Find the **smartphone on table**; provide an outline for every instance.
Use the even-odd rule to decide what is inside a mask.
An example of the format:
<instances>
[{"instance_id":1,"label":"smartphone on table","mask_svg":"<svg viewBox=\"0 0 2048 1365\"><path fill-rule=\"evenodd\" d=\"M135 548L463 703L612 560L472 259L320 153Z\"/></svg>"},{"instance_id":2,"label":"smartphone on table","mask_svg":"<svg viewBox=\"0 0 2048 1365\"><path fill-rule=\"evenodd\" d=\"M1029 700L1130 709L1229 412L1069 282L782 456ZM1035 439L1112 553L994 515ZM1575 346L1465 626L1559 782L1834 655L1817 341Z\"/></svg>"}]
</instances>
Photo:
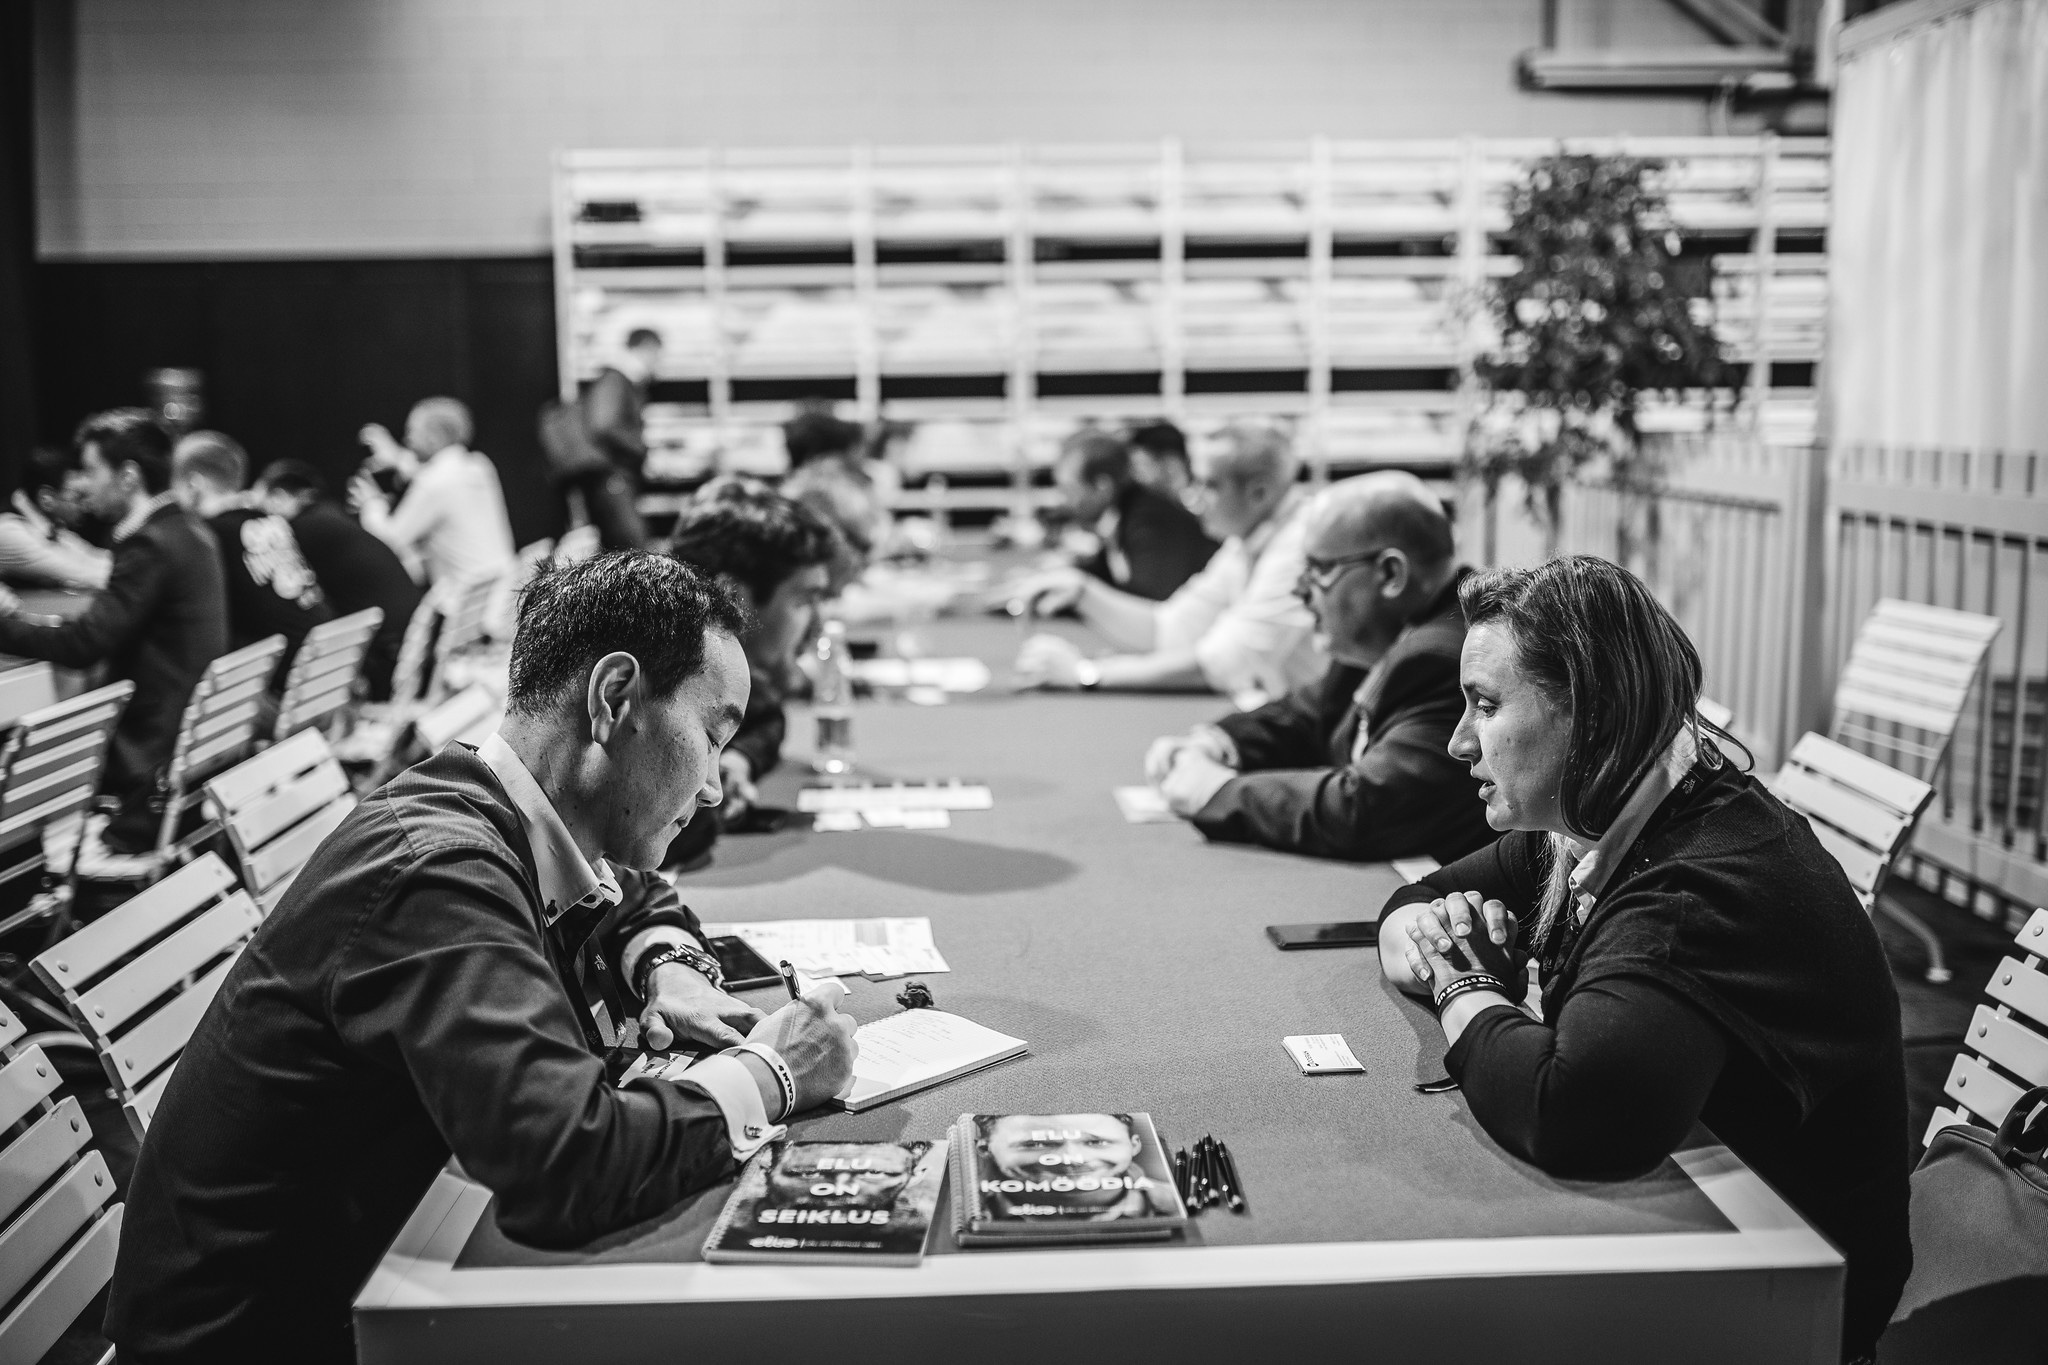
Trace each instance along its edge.
<instances>
[{"instance_id":1,"label":"smartphone on table","mask_svg":"<svg viewBox=\"0 0 2048 1365\"><path fill-rule=\"evenodd\" d=\"M1377 921L1348 921L1267 926L1266 933L1278 948L1285 950L1377 946L1379 926Z\"/></svg>"},{"instance_id":2,"label":"smartphone on table","mask_svg":"<svg viewBox=\"0 0 2048 1365\"><path fill-rule=\"evenodd\" d=\"M781 984L781 978L777 969L737 935L711 937L710 945L725 978L725 988L728 992Z\"/></svg>"}]
</instances>

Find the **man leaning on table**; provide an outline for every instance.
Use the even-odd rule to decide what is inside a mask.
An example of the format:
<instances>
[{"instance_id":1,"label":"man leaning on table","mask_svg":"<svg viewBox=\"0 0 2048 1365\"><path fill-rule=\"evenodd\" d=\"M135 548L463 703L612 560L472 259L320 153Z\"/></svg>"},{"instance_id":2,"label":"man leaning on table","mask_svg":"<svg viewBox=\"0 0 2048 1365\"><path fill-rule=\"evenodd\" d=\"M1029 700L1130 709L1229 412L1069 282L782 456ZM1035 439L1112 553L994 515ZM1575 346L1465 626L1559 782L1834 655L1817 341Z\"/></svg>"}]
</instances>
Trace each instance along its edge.
<instances>
[{"instance_id":1,"label":"man leaning on table","mask_svg":"<svg viewBox=\"0 0 2048 1365\"><path fill-rule=\"evenodd\" d=\"M450 1155L495 1194L499 1227L534 1245L572 1246L645 1219L729 1175L788 1116L836 1094L851 1076L854 1024L826 1004L796 1000L769 1017L724 994L694 917L649 869L698 807L720 801L718 753L739 723L748 692L743 609L731 591L668 558L630 551L541 572L524 594L511 654L507 721L480 749L453 745L366 799L321 846L236 962L185 1051L138 1154L106 1321L122 1361L352 1360L351 1299ZM677 1035L722 1049L678 1082L615 1083L624 1025L635 1017L654 1047Z\"/></svg>"},{"instance_id":2,"label":"man leaning on table","mask_svg":"<svg viewBox=\"0 0 2048 1365\"><path fill-rule=\"evenodd\" d=\"M1258 843L1288 852L1357 860L1380 860L1426 854L1446 862L1492 840L1477 782L1446 748L1463 709L1457 673L1464 634L1456 586L1470 572L1456 563L1451 527L1440 503L1411 474L1377 473L1342 481L1317 494L1305 516L1304 563L1298 586L1334 661L1321 679L1255 710L1156 741L1146 758L1147 773L1173 809L1214 841Z\"/></svg>"},{"instance_id":3,"label":"man leaning on table","mask_svg":"<svg viewBox=\"0 0 2048 1365\"><path fill-rule=\"evenodd\" d=\"M1327 659L1314 638L1314 621L1295 591L1301 573L1307 489L1295 482L1299 467L1286 434L1266 424L1242 423L1227 428L1197 448L1195 470L1204 530L1225 540L1207 564L1163 602L1150 601L1074 570L1056 570L1025 580L1015 592L1045 612L1075 606L1082 618L1126 652L1092 659L1062 637L1046 634L1026 641L1016 669L1045 687L1139 690L1212 690L1256 704L1320 677Z\"/></svg>"}]
</instances>

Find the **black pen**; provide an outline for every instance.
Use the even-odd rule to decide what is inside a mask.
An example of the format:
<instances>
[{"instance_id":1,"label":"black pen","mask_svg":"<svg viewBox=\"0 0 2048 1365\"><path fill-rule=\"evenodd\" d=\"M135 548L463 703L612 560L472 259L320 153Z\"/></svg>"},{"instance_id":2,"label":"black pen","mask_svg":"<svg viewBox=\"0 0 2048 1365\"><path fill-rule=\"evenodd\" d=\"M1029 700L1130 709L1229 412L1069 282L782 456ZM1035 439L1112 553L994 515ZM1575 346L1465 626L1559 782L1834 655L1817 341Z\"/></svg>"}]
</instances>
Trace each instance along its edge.
<instances>
[{"instance_id":1,"label":"black pen","mask_svg":"<svg viewBox=\"0 0 2048 1365\"><path fill-rule=\"evenodd\" d=\"M1244 1197L1242 1182L1227 1144L1217 1143L1217 1153L1227 1184L1227 1196L1230 1209L1237 1213L1248 1212L1248 1204Z\"/></svg>"},{"instance_id":2,"label":"black pen","mask_svg":"<svg viewBox=\"0 0 2048 1365\"><path fill-rule=\"evenodd\" d=\"M1181 1148L1175 1152L1173 1160L1173 1171L1176 1188L1185 1203L1189 1193L1189 1159L1187 1149Z\"/></svg>"},{"instance_id":3,"label":"black pen","mask_svg":"<svg viewBox=\"0 0 2048 1365\"><path fill-rule=\"evenodd\" d=\"M798 983L796 970L789 960L781 960L778 965L778 971L792 1001L798 1000L802 998Z\"/></svg>"}]
</instances>

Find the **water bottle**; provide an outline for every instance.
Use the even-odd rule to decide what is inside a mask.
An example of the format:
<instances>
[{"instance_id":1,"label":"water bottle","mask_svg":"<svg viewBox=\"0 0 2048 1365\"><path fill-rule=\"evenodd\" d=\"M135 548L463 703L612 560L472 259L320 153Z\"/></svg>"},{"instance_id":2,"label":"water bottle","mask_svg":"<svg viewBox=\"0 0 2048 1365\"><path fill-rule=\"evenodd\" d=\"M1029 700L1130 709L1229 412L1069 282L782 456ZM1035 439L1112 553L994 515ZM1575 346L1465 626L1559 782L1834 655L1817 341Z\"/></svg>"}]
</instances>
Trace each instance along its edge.
<instances>
[{"instance_id":1,"label":"water bottle","mask_svg":"<svg viewBox=\"0 0 2048 1365\"><path fill-rule=\"evenodd\" d=\"M813 708L816 720L816 740L813 767L818 773L838 775L853 771L855 757L852 737L851 688L844 668L847 652L844 622L831 619L825 623L817 641L816 668L813 680Z\"/></svg>"}]
</instances>

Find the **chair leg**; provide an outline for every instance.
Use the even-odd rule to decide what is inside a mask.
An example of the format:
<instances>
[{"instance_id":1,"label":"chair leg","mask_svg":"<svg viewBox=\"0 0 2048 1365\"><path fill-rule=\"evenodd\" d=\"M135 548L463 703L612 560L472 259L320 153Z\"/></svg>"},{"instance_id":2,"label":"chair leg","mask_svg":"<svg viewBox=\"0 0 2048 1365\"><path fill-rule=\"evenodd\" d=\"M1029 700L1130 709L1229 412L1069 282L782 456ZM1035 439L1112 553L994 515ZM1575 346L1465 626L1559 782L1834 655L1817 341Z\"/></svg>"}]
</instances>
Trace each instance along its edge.
<instances>
[{"instance_id":1,"label":"chair leg","mask_svg":"<svg viewBox=\"0 0 2048 1365\"><path fill-rule=\"evenodd\" d=\"M1924 979L1932 984L1944 984L1952 979L1939 939L1924 923L1894 902L1880 895L1875 902L1875 908L1918 940L1929 957Z\"/></svg>"}]
</instances>

